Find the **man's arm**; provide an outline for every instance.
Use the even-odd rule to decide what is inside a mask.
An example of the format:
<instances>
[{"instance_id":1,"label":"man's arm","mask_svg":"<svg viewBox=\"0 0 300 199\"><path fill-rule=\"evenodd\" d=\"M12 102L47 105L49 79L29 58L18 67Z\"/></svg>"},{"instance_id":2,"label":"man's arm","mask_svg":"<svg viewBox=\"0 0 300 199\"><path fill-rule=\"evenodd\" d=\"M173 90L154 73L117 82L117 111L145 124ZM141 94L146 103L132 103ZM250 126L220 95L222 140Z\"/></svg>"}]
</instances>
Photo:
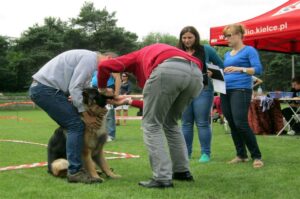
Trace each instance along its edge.
<instances>
[{"instance_id":1,"label":"man's arm","mask_svg":"<svg viewBox=\"0 0 300 199\"><path fill-rule=\"evenodd\" d=\"M119 95L120 91L121 84L121 80L120 73L113 73L111 74L115 80L115 90L114 95L117 96Z\"/></svg>"},{"instance_id":2,"label":"man's arm","mask_svg":"<svg viewBox=\"0 0 300 199\"><path fill-rule=\"evenodd\" d=\"M136 51L116 58L108 59L110 60L101 61L98 66L98 77L97 75L98 81L98 88L101 89L106 88L107 82L111 73L118 73L127 71L130 72L135 70L136 64L136 59L138 52Z\"/></svg>"},{"instance_id":3,"label":"man's arm","mask_svg":"<svg viewBox=\"0 0 300 199\"><path fill-rule=\"evenodd\" d=\"M72 98L72 102L74 106L78 109L78 112L82 112L85 111L84 107L82 103L82 91L84 87L88 86L89 80L90 80L92 75L95 70L96 63L93 58L94 57L90 57L86 56L87 57L82 58L78 64L77 65L72 75L72 77L70 81L68 90L69 90L70 95Z\"/></svg>"},{"instance_id":4,"label":"man's arm","mask_svg":"<svg viewBox=\"0 0 300 199\"><path fill-rule=\"evenodd\" d=\"M118 106L121 105L129 105L139 108L143 108L143 100L133 100L129 97L126 95L120 95L116 97L112 100L107 100L109 104L118 105Z\"/></svg>"}]
</instances>

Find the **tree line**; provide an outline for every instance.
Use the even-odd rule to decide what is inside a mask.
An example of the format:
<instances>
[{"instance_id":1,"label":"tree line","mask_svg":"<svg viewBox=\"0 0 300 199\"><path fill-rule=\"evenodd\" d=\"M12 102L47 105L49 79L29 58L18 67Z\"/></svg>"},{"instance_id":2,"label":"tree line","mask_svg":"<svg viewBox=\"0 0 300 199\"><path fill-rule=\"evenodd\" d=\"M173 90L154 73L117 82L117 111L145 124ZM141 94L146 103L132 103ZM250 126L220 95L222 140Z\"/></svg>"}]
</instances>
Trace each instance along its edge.
<instances>
[{"instance_id":1,"label":"tree line","mask_svg":"<svg viewBox=\"0 0 300 199\"><path fill-rule=\"evenodd\" d=\"M24 31L19 38L11 38L0 35L0 92L7 92L26 91L30 85L32 75L49 60L61 52L72 49L86 49L103 52L108 51L113 51L120 55L125 54L151 44L159 42L176 46L178 41L178 37L167 34L157 33L150 33L139 42L137 34L126 30L122 27L116 25L117 21L115 12L109 13L105 8L101 10L96 8L92 2L85 2L81 8L78 16L67 21L63 21L59 18L49 17L45 17L43 26L36 24ZM264 90L284 90L288 89L291 78L291 55L267 52L260 52L261 59L265 69L264 73L261 77L264 81ZM300 60L300 56L295 56L295 64L296 74L300 74L300 69L299 64ZM228 49L224 47L215 47L221 58ZM205 44L209 41L201 41Z\"/></svg>"}]
</instances>

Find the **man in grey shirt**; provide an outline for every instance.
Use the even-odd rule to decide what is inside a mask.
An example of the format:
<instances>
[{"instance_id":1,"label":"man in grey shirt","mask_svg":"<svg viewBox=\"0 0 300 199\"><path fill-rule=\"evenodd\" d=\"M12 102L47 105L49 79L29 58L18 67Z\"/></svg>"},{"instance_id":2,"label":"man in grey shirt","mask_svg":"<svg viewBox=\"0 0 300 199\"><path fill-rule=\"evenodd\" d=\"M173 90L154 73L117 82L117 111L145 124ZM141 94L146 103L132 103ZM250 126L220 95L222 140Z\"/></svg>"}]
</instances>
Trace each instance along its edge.
<instances>
[{"instance_id":1,"label":"man in grey shirt","mask_svg":"<svg viewBox=\"0 0 300 199\"><path fill-rule=\"evenodd\" d=\"M82 90L90 86L89 82L90 82L93 72L97 69L98 64L102 61L109 59L113 56L113 53L102 54L87 50L69 50L58 55L43 66L38 72L33 75L33 82L29 90L29 93L32 100L34 102L41 108L55 121L61 126L67 130L67 141L66 146L67 158L69 163L68 172L68 182L75 182L90 183L94 181L82 169L81 155L83 143L83 135L85 125L96 127L98 125L95 117L89 115L85 110L82 101ZM82 115L84 121L80 120ZM72 104L69 99L69 95L71 98Z\"/></svg>"}]
</instances>

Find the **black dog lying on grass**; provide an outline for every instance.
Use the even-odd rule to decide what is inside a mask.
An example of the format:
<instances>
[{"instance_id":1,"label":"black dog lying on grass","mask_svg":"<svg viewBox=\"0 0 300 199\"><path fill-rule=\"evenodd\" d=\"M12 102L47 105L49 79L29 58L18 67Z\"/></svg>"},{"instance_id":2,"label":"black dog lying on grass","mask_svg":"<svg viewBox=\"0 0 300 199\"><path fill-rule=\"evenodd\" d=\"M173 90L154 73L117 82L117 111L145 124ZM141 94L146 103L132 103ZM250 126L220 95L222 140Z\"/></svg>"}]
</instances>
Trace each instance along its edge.
<instances>
[{"instance_id":1,"label":"black dog lying on grass","mask_svg":"<svg viewBox=\"0 0 300 199\"><path fill-rule=\"evenodd\" d=\"M96 168L96 164L108 177L115 178L121 177L113 173L109 167L104 155L103 147L106 142L107 138L106 123L106 116L107 110L105 107L107 99L113 99L113 97L109 97L104 95L99 94L98 90L93 88L83 89L83 103L88 113L92 115L96 116L97 120L101 122L101 126L97 128L86 127L84 134L84 143L82 155L83 165L84 168L89 174L95 182L101 182L104 180L98 175ZM62 127L58 127L55 131L49 141L48 146L48 172L55 176L60 177L66 177L67 173L68 163L66 156L66 131Z\"/></svg>"}]
</instances>

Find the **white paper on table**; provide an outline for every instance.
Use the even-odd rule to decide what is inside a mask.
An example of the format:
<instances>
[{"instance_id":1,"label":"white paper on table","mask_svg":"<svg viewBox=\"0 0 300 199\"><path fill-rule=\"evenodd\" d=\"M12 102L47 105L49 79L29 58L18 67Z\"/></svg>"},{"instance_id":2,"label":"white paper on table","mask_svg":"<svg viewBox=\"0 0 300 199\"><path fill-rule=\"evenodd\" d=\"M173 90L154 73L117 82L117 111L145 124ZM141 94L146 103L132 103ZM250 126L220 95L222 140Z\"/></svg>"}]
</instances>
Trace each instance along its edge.
<instances>
[{"instance_id":1,"label":"white paper on table","mask_svg":"<svg viewBox=\"0 0 300 199\"><path fill-rule=\"evenodd\" d=\"M208 70L212 71L213 74L211 78L214 86L214 90L217 92L224 94L226 94L226 84L224 80L224 75L223 70L218 67L218 66L211 64L209 64L207 63Z\"/></svg>"}]
</instances>

